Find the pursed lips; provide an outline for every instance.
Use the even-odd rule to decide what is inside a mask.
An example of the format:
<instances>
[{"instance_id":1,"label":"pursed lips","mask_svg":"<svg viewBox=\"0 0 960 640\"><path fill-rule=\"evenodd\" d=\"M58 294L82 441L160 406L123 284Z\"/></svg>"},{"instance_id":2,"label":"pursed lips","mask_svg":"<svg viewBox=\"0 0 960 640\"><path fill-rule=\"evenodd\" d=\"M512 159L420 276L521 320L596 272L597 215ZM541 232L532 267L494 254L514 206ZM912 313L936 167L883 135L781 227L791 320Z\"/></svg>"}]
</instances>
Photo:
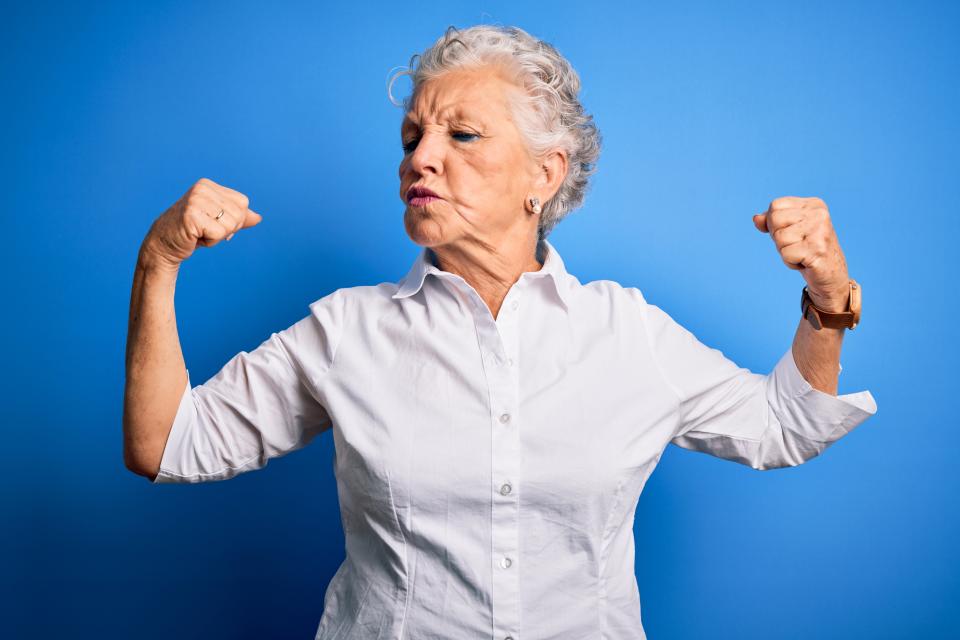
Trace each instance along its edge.
<instances>
[{"instance_id":1,"label":"pursed lips","mask_svg":"<svg viewBox=\"0 0 960 640\"><path fill-rule=\"evenodd\" d=\"M416 186L412 186L407 193L407 200L410 205L417 206L422 206L432 201L440 198L436 193L424 187Z\"/></svg>"}]
</instances>

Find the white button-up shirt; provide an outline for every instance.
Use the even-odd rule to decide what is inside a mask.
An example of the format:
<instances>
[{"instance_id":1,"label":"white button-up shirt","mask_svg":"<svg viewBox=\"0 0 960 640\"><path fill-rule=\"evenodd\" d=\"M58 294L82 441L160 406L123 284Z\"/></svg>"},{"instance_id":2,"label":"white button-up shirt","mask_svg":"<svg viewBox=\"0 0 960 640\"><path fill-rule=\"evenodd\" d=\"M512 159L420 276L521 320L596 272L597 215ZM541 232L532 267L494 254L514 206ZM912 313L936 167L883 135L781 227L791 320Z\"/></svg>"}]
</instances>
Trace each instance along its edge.
<instances>
[{"instance_id":1,"label":"white button-up shirt","mask_svg":"<svg viewBox=\"0 0 960 640\"><path fill-rule=\"evenodd\" d=\"M347 555L327 589L316 639L483 638L501 640L598 638L632 640L645 639L634 567L633 515L643 487L669 442L760 469L797 465L817 455L877 411L870 391L834 396L815 389L800 375L789 348L768 375L754 374L703 343L635 289L605 279L581 284L547 240L538 246L542 269L524 273L508 292L496 319L464 278L438 269L430 249L423 249L407 275L397 283L341 288L310 304L310 314L251 351L237 353L211 380L192 388L188 379L155 483L225 480L308 444L317 435L330 429L335 445L335 470Z\"/></svg>"}]
</instances>

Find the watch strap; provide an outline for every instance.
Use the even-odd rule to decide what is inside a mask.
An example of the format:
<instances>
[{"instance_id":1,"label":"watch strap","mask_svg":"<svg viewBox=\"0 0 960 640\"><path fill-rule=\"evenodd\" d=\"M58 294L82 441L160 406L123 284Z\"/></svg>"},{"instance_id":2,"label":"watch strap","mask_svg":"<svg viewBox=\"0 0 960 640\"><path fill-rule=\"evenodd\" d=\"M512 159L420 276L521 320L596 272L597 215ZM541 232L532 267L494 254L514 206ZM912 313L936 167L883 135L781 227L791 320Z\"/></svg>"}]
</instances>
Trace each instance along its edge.
<instances>
[{"instance_id":1,"label":"watch strap","mask_svg":"<svg viewBox=\"0 0 960 640\"><path fill-rule=\"evenodd\" d=\"M861 286L852 278L849 282L849 297L847 310L842 312L828 312L817 307L810 296L807 287L803 288L801 299L801 309L803 317L807 319L815 329L819 330L823 327L836 329L845 328L854 329L860 321L861 297Z\"/></svg>"}]
</instances>

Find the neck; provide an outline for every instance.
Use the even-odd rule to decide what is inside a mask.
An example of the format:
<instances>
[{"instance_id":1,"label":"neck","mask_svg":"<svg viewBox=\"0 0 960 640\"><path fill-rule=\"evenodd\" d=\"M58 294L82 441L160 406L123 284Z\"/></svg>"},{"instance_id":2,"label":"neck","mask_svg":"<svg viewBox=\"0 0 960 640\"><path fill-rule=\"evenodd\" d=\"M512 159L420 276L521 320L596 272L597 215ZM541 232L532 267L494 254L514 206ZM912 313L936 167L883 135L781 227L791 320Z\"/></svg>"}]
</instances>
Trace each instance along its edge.
<instances>
[{"instance_id":1,"label":"neck","mask_svg":"<svg viewBox=\"0 0 960 640\"><path fill-rule=\"evenodd\" d=\"M473 240L430 248L435 257L436 265L441 270L459 275L476 290L491 312L495 320L510 287L518 281L522 273L541 270L543 264L538 261L537 250L538 235L518 240L506 240L497 244Z\"/></svg>"}]
</instances>

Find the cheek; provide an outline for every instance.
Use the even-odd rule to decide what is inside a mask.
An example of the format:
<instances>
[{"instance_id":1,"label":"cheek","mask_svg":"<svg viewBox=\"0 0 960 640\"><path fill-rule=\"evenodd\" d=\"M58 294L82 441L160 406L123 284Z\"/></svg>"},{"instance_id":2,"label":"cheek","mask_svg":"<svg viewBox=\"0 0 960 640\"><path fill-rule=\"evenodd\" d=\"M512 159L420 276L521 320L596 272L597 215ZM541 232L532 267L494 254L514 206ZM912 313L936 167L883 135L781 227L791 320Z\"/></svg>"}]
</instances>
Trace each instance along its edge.
<instances>
[{"instance_id":1,"label":"cheek","mask_svg":"<svg viewBox=\"0 0 960 640\"><path fill-rule=\"evenodd\" d=\"M513 159L502 154L477 152L463 155L462 180L465 183L469 182L471 188L466 195L473 199L491 203L500 203L509 197L513 186L517 180L516 173L516 165Z\"/></svg>"}]
</instances>

